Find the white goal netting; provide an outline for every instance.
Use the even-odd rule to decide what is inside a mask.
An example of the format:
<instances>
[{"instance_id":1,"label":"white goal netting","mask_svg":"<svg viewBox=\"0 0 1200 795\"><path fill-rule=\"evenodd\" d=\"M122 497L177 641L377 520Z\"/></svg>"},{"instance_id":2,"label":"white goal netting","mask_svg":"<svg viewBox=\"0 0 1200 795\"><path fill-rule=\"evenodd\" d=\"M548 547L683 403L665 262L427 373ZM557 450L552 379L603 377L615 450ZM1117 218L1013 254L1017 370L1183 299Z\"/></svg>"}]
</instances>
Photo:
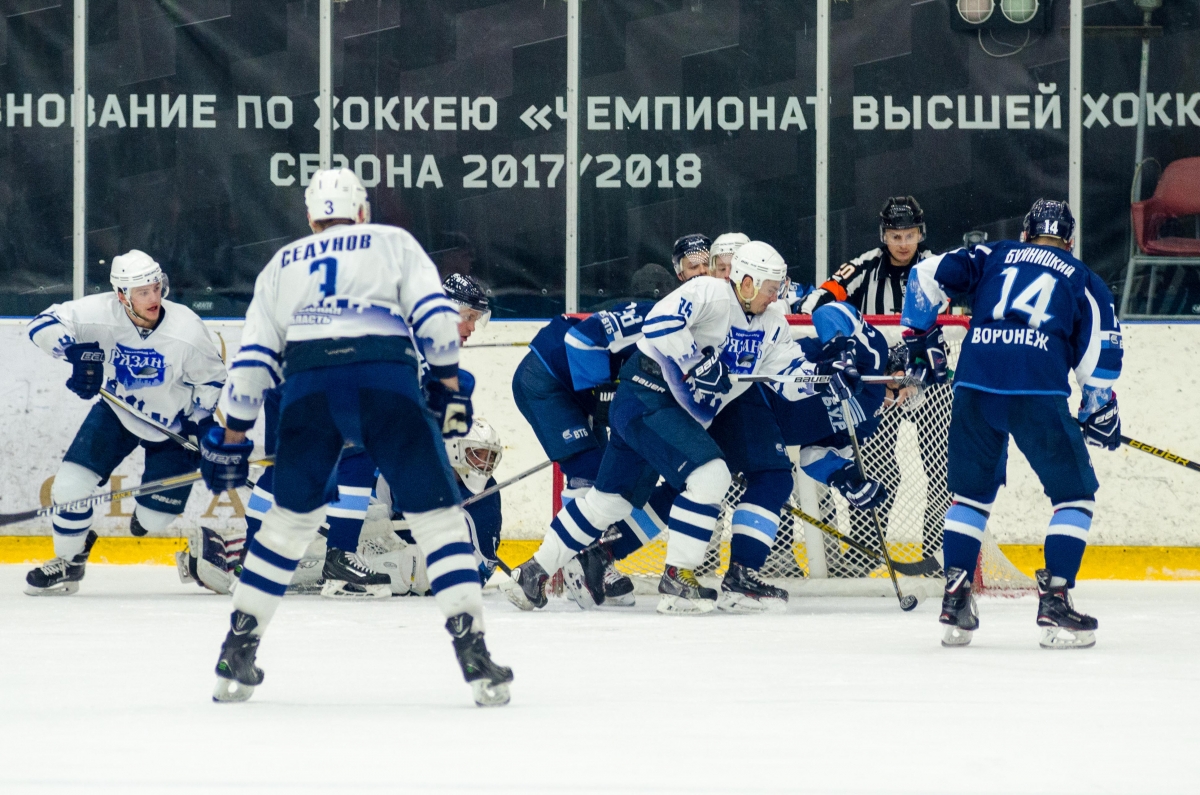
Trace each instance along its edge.
<instances>
[{"instance_id":1,"label":"white goal netting","mask_svg":"<svg viewBox=\"0 0 1200 795\"><path fill-rule=\"evenodd\" d=\"M946 486L947 436L954 396L950 385L927 388L919 398L884 407L879 427L862 445L868 475L886 485L890 496L879 512L890 557L895 561L914 563L931 556L940 561L943 520L951 498ZM761 574L794 591L835 594L892 593L884 562L857 550L785 509L777 538ZM803 512L872 550L879 551L878 537L870 513L852 509L837 492L816 483L794 468L795 484L792 500ZM1009 562L989 534L985 538L976 584L980 593L1018 595L1032 591L1035 583ZM720 578L728 565L732 513L744 487L736 478L725 500L718 527L698 575L704 578ZM666 542L663 535L617 566L642 586L653 587L663 570ZM966 318L950 317L944 324L952 370L967 326ZM921 590L929 597L941 591L938 575L905 577L909 590ZM885 334L890 345L901 340L897 318L873 317L868 319ZM793 319L796 337L814 334L807 317Z\"/></svg>"}]
</instances>

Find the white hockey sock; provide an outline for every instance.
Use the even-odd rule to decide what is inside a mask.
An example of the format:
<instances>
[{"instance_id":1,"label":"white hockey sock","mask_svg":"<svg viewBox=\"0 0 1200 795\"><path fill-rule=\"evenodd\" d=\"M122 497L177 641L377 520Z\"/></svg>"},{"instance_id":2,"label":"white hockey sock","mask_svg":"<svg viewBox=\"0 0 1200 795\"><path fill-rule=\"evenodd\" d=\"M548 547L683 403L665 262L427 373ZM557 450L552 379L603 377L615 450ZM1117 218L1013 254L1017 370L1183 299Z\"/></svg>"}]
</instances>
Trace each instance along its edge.
<instances>
[{"instance_id":1,"label":"white hockey sock","mask_svg":"<svg viewBox=\"0 0 1200 795\"><path fill-rule=\"evenodd\" d=\"M439 608L447 618L463 613L472 615L474 631L481 632L485 631L481 585L465 513L461 507L454 506L421 513L407 512L404 515L414 539L424 554L430 586Z\"/></svg>"},{"instance_id":2,"label":"white hockey sock","mask_svg":"<svg viewBox=\"0 0 1200 795\"><path fill-rule=\"evenodd\" d=\"M135 509L135 514L142 527L149 532L160 532L167 529L177 515L163 512L138 504Z\"/></svg>"},{"instance_id":3,"label":"white hockey sock","mask_svg":"<svg viewBox=\"0 0 1200 795\"><path fill-rule=\"evenodd\" d=\"M535 556L539 564L551 575L564 565L575 555L598 538L607 527L630 516L633 506L619 495L602 492L592 487L584 496L566 504L552 522L550 531Z\"/></svg>"},{"instance_id":4,"label":"white hockey sock","mask_svg":"<svg viewBox=\"0 0 1200 795\"><path fill-rule=\"evenodd\" d=\"M719 517L720 506L696 503L681 495L675 501L671 510L668 525L669 531L665 563L669 566L674 566L685 569L694 569L701 564Z\"/></svg>"},{"instance_id":5,"label":"white hockey sock","mask_svg":"<svg viewBox=\"0 0 1200 795\"><path fill-rule=\"evenodd\" d=\"M275 505L267 514L247 553L239 583L233 594L233 608L254 616L258 623L255 634L263 635L290 583L300 558L315 536L325 516L325 505L309 513L298 513Z\"/></svg>"},{"instance_id":6,"label":"white hockey sock","mask_svg":"<svg viewBox=\"0 0 1200 795\"><path fill-rule=\"evenodd\" d=\"M52 519L54 550L57 557L69 560L82 553L93 518L93 511L90 507L80 512L63 512L55 514ZM99 475L80 465L63 461L56 475L51 490L51 502L64 503L90 496L100 480Z\"/></svg>"}]
</instances>

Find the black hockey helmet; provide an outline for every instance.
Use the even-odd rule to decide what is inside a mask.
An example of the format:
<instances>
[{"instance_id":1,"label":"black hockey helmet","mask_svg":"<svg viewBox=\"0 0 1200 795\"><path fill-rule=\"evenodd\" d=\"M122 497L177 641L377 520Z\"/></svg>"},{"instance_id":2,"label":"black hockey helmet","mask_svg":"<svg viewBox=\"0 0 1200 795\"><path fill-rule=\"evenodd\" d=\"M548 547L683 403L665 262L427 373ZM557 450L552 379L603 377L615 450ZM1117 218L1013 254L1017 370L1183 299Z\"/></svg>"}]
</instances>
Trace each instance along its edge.
<instances>
[{"instance_id":1,"label":"black hockey helmet","mask_svg":"<svg viewBox=\"0 0 1200 795\"><path fill-rule=\"evenodd\" d=\"M1047 199L1037 199L1024 219L1022 239L1027 242L1039 236L1057 237L1065 242L1073 240L1076 222L1067 202Z\"/></svg>"},{"instance_id":2,"label":"black hockey helmet","mask_svg":"<svg viewBox=\"0 0 1200 795\"><path fill-rule=\"evenodd\" d=\"M478 320L481 328L485 325L491 314L490 300L479 282L471 276L457 273L453 273L446 277L442 285L444 291L447 297L459 305L480 312L482 317Z\"/></svg>"},{"instance_id":3,"label":"black hockey helmet","mask_svg":"<svg viewBox=\"0 0 1200 795\"><path fill-rule=\"evenodd\" d=\"M702 254L707 264L712 244L712 240L702 233L693 233L682 236L674 242L672 257L672 264L677 275L682 272L682 260L692 254Z\"/></svg>"},{"instance_id":4,"label":"black hockey helmet","mask_svg":"<svg viewBox=\"0 0 1200 795\"><path fill-rule=\"evenodd\" d=\"M920 240L924 242L926 235L926 228L923 211L915 198L911 195L890 197L886 201L879 214L880 230L880 240L884 243L886 230L891 229L898 230L916 228L920 230Z\"/></svg>"}]
</instances>

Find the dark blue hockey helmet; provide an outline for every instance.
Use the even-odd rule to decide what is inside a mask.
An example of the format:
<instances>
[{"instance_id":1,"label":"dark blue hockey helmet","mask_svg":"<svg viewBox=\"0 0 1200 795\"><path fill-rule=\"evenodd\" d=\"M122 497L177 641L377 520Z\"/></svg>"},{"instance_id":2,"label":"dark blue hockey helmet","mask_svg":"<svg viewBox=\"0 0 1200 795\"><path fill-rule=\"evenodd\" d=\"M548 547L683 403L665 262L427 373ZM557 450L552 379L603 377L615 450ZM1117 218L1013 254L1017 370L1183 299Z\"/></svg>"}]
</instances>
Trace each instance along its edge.
<instances>
[{"instance_id":1,"label":"dark blue hockey helmet","mask_svg":"<svg viewBox=\"0 0 1200 795\"><path fill-rule=\"evenodd\" d=\"M712 240L702 233L693 233L682 236L674 242L672 261L675 272L678 275L682 273L683 266L682 262L684 258L694 255L702 256L707 267Z\"/></svg>"},{"instance_id":2,"label":"dark blue hockey helmet","mask_svg":"<svg viewBox=\"0 0 1200 795\"><path fill-rule=\"evenodd\" d=\"M446 296L462 307L466 307L482 314L477 320L478 327L483 329L491 314L490 299L478 281L471 276L452 272L444 281L442 285Z\"/></svg>"},{"instance_id":3,"label":"dark blue hockey helmet","mask_svg":"<svg viewBox=\"0 0 1200 795\"><path fill-rule=\"evenodd\" d=\"M1064 201L1044 199L1037 199L1023 220L1023 240L1028 242L1039 236L1049 236L1059 238L1065 242L1073 240L1076 223L1068 204Z\"/></svg>"}]
</instances>

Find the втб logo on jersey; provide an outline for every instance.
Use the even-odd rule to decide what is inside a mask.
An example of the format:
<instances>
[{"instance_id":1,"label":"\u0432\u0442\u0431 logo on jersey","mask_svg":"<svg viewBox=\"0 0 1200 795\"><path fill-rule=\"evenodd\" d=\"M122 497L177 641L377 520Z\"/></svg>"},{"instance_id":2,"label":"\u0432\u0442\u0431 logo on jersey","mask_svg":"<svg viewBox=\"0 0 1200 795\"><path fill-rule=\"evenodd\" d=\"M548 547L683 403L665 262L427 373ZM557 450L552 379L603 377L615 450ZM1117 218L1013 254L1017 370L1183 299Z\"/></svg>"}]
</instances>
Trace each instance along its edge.
<instances>
[{"instance_id":1,"label":"\u0432\u0442\u0431 logo on jersey","mask_svg":"<svg viewBox=\"0 0 1200 795\"><path fill-rule=\"evenodd\" d=\"M731 328L725 340L721 358L727 365L732 373L749 374L753 372L761 347L765 332L761 330L749 330L737 328Z\"/></svg>"},{"instance_id":2,"label":"\u0432\u0442\u0431 logo on jersey","mask_svg":"<svg viewBox=\"0 0 1200 795\"><path fill-rule=\"evenodd\" d=\"M111 361L115 369L117 383L128 389L147 388L164 384L166 365L164 356L154 349L145 349L129 348L117 342L111 354Z\"/></svg>"}]
</instances>

